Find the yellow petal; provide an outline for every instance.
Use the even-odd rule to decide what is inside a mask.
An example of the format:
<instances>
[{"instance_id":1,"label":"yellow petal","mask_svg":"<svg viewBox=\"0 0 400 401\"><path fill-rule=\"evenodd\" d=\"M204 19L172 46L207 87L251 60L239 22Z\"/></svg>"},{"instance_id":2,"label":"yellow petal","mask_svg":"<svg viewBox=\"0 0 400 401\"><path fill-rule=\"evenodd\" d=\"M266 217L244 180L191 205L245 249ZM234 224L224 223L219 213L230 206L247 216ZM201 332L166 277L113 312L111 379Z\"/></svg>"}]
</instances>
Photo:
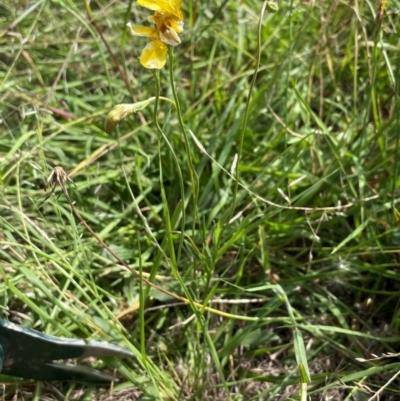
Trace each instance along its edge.
<instances>
[{"instance_id":1,"label":"yellow petal","mask_svg":"<svg viewBox=\"0 0 400 401\"><path fill-rule=\"evenodd\" d=\"M161 69L165 65L167 56L168 47L160 40L154 40L149 42L143 50L140 59L139 57L140 62L145 68L152 69Z\"/></svg>"},{"instance_id":2,"label":"yellow petal","mask_svg":"<svg viewBox=\"0 0 400 401\"><path fill-rule=\"evenodd\" d=\"M137 3L138 5L149 9L154 11L165 12L175 16L179 19L183 21L183 16L180 7L183 0L138 0Z\"/></svg>"},{"instance_id":3,"label":"yellow petal","mask_svg":"<svg viewBox=\"0 0 400 401\"><path fill-rule=\"evenodd\" d=\"M163 42L170 45L175 46L181 43L178 33L181 33L183 30L183 21L178 20L176 17L169 14L165 14L161 12L156 11L153 16L149 17L148 20L156 24L159 32L160 38Z\"/></svg>"},{"instance_id":4,"label":"yellow petal","mask_svg":"<svg viewBox=\"0 0 400 401\"><path fill-rule=\"evenodd\" d=\"M148 20L156 24L158 29L161 30L165 27L169 27L173 28L176 33L182 33L183 31L183 25L184 25L183 21L172 15L161 13L156 11L154 15L149 17Z\"/></svg>"},{"instance_id":5,"label":"yellow petal","mask_svg":"<svg viewBox=\"0 0 400 401\"><path fill-rule=\"evenodd\" d=\"M171 18L166 22L168 22L167 25L174 29L177 33L181 33L183 32L183 28L184 24L182 20L178 20L175 18Z\"/></svg>"},{"instance_id":6,"label":"yellow petal","mask_svg":"<svg viewBox=\"0 0 400 401\"><path fill-rule=\"evenodd\" d=\"M126 24L128 25L132 34L136 36L142 36L147 37L153 39L159 39L159 37L157 29L150 27L136 25L132 25L131 23Z\"/></svg>"}]
</instances>

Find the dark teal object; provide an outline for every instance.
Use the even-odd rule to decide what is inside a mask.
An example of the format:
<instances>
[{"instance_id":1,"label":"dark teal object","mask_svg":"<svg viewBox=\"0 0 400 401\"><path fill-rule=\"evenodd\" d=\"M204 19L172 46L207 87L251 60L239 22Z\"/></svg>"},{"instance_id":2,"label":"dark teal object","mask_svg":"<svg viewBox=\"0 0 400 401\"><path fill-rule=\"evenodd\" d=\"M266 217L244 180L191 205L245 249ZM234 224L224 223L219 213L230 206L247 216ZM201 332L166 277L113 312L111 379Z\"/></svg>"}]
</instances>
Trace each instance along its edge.
<instances>
[{"instance_id":1,"label":"dark teal object","mask_svg":"<svg viewBox=\"0 0 400 401\"><path fill-rule=\"evenodd\" d=\"M65 381L71 380L86 382L106 383L116 379L109 375L83 366L57 363L53 361L65 359L93 357L132 357L133 355L129 350L109 343L60 338L47 335L31 329L27 329L13 323L0 319L0 370L1 374L42 381L61 380Z\"/></svg>"}]
</instances>

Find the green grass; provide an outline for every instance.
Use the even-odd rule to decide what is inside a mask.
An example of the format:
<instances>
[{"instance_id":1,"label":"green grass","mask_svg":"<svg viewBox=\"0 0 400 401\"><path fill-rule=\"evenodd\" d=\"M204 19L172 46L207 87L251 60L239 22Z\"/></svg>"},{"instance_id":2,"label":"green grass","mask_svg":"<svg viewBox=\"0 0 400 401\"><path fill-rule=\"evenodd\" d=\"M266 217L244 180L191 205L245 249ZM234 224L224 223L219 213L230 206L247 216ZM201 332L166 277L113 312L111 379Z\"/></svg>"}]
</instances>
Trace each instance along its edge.
<instances>
[{"instance_id":1,"label":"green grass","mask_svg":"<svg viewBox=\"0 0 400 401\"><path fill-rule=\"evenodd\" d=\"M181 45L175 48L172 72L166 64L160 75L160 95L175 101L171 83L172 75L181 112L162 99L123 120L110 135L103 130L107 113L117 104L143 101L158 94L155 75L137 62L146 40L129 35L126 22L145 23L150 13L133 2L91 2L92 24L82 1L7 1L0 6L0 317L57 336L103 340L129 347L135 355L131 360L100 360L90 364L101 370L114 372L121 381L108 389L73 383L40 383L1 376L4 399L189 400L369 400L377 391L383 401L399 399L398 357L371 358L399 352L399 265L398 165L400 121L399 1L389 0L380 19L378 1L341 1L279 2L279 12L264 14L259 37L258 25L263 3L257 0L208 2L184 1L185 26ZM74 215L64 194L44 201L46 180L56 165L71 173L76 186L68 184L68 191L83 219L123 261L153 283L187 300L182 302L145 284L108 253ZM260 65L257 70L258 39L260 43ZM311 381L307 386L307 363Z\"/></svg>"}]
</instances>

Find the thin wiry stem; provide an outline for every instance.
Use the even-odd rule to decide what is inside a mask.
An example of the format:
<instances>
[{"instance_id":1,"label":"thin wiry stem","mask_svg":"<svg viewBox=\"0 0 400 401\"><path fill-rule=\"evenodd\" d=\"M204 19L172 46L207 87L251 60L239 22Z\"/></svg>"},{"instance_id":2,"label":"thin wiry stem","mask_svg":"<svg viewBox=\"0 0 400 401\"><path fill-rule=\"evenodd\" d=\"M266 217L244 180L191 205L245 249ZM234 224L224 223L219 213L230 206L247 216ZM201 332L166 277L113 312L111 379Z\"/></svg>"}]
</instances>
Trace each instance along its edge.
<instances>
[{"instance_id":1,"label":"thin wiry stem","mask_svg":"<svg viewBox=\"0 0 400 401\"><path fill-rule=\"evenodd\" d=\"M247 97L243 122L239 137L239 144L236 161L235 174L235 180L232 203L231 212L231 217L233 216L235 211L236 205L237 195L239 183L239 170L238 165L240 161L242 152L245 134L246 129L248 120L251 98L252 92L255 85L256 79L260 64L261 56L261 34L263 17L268 3L268 1L264 1L261 10L258 27L257 44L257 57L256 64L251 82L249 91ZM230 218L228 221L232 220Z\"/></svg>"},{"instance_id":2,"label":"thin wiry stem","mask_svg":"<svg viewBox=\"0 0 400 401\"><path fill-rule=\"evenodd\" d=\"M169 46L169 73L171 89L173 94L180 128L183 135L188 166L192 188L193 194L193 206L194 214L197 220L199 220L197 203L198 199L199 191L199 181L195 169L193 165L189 143L189 138L184 124L178 96L174 79L173 69L174 59L174 55L173 46ZM193 219L193 233L195 228L195 219Z\"/></svg>"}]
</instances>

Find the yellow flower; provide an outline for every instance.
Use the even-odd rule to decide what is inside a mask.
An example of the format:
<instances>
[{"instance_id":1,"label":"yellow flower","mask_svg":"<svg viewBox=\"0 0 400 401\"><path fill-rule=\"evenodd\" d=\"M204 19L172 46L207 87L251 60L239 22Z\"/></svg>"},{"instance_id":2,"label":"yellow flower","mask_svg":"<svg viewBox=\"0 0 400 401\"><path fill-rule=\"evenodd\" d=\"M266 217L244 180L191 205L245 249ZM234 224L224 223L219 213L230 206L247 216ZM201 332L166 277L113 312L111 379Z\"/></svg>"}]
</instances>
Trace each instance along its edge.
<instances>
[{"instance_id":1,"label":"yellow flower","mask_svg":"<svg viewBox=\"0 0 400 401\"><path fill-rule=\"evenodd\" d=\"M138 5L149 9L153 11L163 12L175 16L178 20L183 20L183 15L180 9L181 4L183 0L138 0L137 3Z\"/></svg>"},{"instance_id":2,"label":"yellow flower","mask_svg":"<svg viewBox=\"0 0 400 401\"><path fill-rule=\"evenodd\" d=\"M167 45L175 46L181 43L178 33L183 33L183 15L180 9L182 0L138 0L137 4L151 10L155 11L154 15L148 18L149 21L155 24L157 28L148 27L128 24L133 35L140 36L145 36L151 40L143 50L139 59L141 64L145 67L151 69L160 69L165 65L166 61L168 48Z\"/></svg>"}]
</instances>

